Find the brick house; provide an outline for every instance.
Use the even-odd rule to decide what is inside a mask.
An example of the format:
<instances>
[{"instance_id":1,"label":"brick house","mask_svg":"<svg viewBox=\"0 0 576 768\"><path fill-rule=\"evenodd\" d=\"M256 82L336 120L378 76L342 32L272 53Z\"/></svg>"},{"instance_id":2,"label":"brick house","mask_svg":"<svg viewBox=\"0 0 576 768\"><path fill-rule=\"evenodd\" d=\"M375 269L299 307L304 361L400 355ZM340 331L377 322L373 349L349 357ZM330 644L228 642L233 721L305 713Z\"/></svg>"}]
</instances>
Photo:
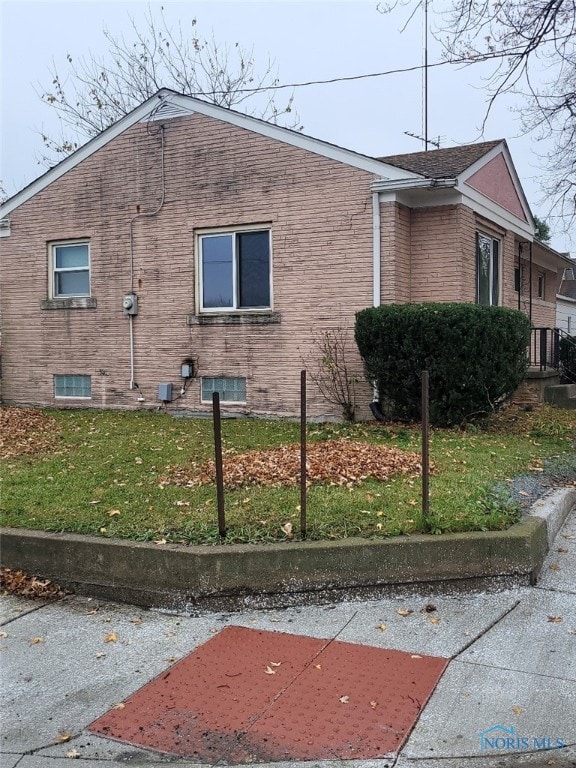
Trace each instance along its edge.
<instances>
[{"instance_id":1,"label":"brick house","mask_svg":"<svg viewBox=\"0 0 576 768\"><path fill-rule=\"evenodd\" d=\"M373 158L164 89L7 201L0 210L3 402L65 407L156 408L208 410L215 389L230 412L294 416L298 412L300 368L315 355L313 332L330 328L349 328L349 358L361 378L363 369L352 338L355 312L373 304L438 300L499 304L529 311L536 324L554 326L556 286L565 264L532 248L534 224L505 141L494 141L449 149ZM310 386L309 414L316 419L337 416L339 411ZM358 402L366 407L372 397L367 383L359 384Z\"/></svg>"}]
</instances>

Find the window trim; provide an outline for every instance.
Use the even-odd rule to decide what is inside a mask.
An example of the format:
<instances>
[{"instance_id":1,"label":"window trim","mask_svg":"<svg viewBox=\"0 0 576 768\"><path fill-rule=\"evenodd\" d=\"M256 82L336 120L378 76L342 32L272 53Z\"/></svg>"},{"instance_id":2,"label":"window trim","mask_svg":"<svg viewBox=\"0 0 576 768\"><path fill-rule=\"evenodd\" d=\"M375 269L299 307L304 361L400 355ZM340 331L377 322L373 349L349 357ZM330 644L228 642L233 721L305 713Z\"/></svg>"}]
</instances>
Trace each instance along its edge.
<instances>
[{"instance_id":1,"label":"window trim","mask_svg":"<svg viewBox=\"0 0 576 768\"><path fill-rule=\"evenodd\" d=\"M80 238L71 240L53 241L48 244L49 250L49 279L48 277L49 288L48 295L50 300L57 301L65 301L73 299L84 299L92 297L91 286L91 255L90 240L87 238ZM61 247L72 247L86 244L88 260L87 267L79 269L70 268L70 269L56 267L56 248ZM56 292L56 276L62 272L88 272L88 293L66 294L61 294Z\"/></svg>"},{"instance_id":2,"label":"window trim","mask_svg":"<svg viewBox=\"0 0 576 768\"><path fill-rule=\"evenodd\" d=\"M212 404L212 396L209 400L204 399L203 394L204 388L203 383L205 379L244 379L245 383L245 400L225 400L221 395L220 402L221 404L230 405L246 405L248 396L248 384L246 376L216 375L212 375L210 376L200 376L200 402L203 404Z\"/></svg>"},{"instance_id":3,"label":"window trim","mask_svg":"<svg viewBox=\"0 0 576 768\"><path fill-rule=\"evenodd\" d=\"M501 306L502 300L502 240L482 230L476 230L476 237L475 261L476 273L476 293L475 302L480 305L485 306ZM479 263L480 241L482 237L491 241L490 265L489 270L490 294L490 304L481 304L480 299L480 276ZM494 262L494 245L497 244L497 263L498 267L497 284L497 295L496 302L493 301L494 295L494 276L493 272Z\"/></svg>"},{"instance_id":4,"label":"window trim","mask_svg":"<svg viewBox=\"0 0 576 768\"><path fill-rule=\"evenodd\" d=\"M53 374L53 388L54 398L60 400L68 400L87 401L92 400L92 376L89 374L78 374L66 373L64 374ZM56 379L59 377L80 377L84 379L87 379L90 387L90 395L69 395L57 394L57 388Z\"/></svg>"},{"instance_id":5,"label":"window trim","mask_svg":"<svg viewBox=\"0 0 576 768\"><path fill-rule=\"evenodd\" d=\"M195 231L196 275L196 306L198 315L241 314L256 314L261 313L270 314L274 304L273 293L273 262L272 229L271 223L264 224L242 225L231 227L202 228ZM202 238L208 236L229 235L234 236L238 234L251 232L268 232L269 278L269 305L256 307L203 307L203 299ZM238 279L238 263L235 244L232 263L234 303L237 304L239 292Z\"/></svg>"}]
</instances>

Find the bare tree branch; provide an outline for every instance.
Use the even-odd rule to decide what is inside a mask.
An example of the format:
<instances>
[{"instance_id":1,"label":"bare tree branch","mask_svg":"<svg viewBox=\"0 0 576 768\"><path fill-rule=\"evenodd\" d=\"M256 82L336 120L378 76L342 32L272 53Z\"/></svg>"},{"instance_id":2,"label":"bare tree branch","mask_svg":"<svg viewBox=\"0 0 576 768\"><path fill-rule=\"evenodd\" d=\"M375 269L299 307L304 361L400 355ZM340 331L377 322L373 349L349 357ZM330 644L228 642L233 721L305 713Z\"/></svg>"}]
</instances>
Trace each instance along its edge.
<instances>
[{"instance_id":1,"label":"bare tree branch","mask_svg":"<svg viewBox=\"0 0 576 768\"><path fill-rule=\"evenodd\" d=\"M275 101L275 97L264 93L247 93L242 89L251 88L263 89L278 82L274 62L269 60L262 71L257 69L253 50L244 48L237 42L233 46L218 43L214 37L202 38L197 34L195 18L191 23L189 31L185 31L180 23L175 28L169 25L162 9L158 19L149 7L141 27L130 17L131 37L116 36L106 28L102 32L108 44L108 54L101 59L89 54L77 62L67 53L65 74L53 63L50 71L51 83L47 86L39 86L37 92L41 99L56 110L60 120L60 133L56 136L42 135L47 152L40 161L48 167L72 152L85 140L92 138L164 87L188 95L196 96L225 107L241 105L243 111L274 122L287 121L290 128L300 128L297 115L292 114L293 94L280 106Z\"/></svg>"}]
</instances>

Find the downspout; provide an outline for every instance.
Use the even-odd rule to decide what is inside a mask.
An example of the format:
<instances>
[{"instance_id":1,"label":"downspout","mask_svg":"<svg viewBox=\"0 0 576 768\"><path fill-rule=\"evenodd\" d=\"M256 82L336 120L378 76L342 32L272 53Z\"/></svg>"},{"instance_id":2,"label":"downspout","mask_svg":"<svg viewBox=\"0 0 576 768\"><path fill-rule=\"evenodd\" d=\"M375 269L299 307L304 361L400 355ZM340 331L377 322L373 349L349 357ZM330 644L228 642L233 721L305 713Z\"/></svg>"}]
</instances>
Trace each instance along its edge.
<instances>
[{"instance_id":1,"label":"downspout","mask_svg":"<svg viewBox=\"0 0 576 768\"><path fill-rule=\"evenodd\" d=\"M381 228L380 205L379 193L373 190L372 195L373 223L373 307L380 306L381 302ZM373 384L373 403L379 403L379 395L376 381Z\"/></svg>"},{"instance_id":2,"label":"downspout","mask_svg":"<svg viewBox=\"0 0 576 768\"><path fill-rule=\"evenodd\" d=\"M380 206L379 193L373 190L372 195L373 221L373 307L381 305L381 229Z\"/></svg>"}]
</instances>

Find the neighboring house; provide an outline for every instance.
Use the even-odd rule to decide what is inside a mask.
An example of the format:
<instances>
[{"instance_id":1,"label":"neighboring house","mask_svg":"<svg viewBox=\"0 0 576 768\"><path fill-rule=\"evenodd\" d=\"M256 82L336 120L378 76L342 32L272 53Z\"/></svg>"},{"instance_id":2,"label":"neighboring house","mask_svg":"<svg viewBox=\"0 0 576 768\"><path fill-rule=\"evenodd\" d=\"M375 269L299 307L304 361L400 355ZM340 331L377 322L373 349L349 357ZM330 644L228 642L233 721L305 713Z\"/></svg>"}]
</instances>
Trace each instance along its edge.
<instances>
[{"instance_id":1,"label":"neighboring house","mask_svg":"<svg viewBox=\"0 0 576 768\"><path fill-rule=\"evenodd\" d=\"M572 260L572 266L565 269L562 276L556 297L557 303L557 307L556 326L567 334L572 336L576 336L576 260Z\"/></svg>"},{"instance_id":2,"label":"neighboring house","mask_svg":"<svg viewBox=\"0 0 576 768\"><path fill-rule=\"evenodd\" d=\"M535 325L555 325L555 297L564 262L553 252L542 253L533 245L534 222L504 140L427 152L371 158L205 102L163 90L7 201L0 209L0 285L2 305L3 395L5 403L126 408L157 407L160 399L169 408L208 410L215 389L230 412L294 416L299 411L299 371L315 352L311 335L328 328L349 328L349 357L361 377L362 365L353 341L354 313L368 306L394 302L458 301L518 307L532 316ZM337 416L339 410L309 386L309 415L318 418ZM370 387L362 383L357 397L364 406L371 400Z\"/></svg>"}]
</instances>

